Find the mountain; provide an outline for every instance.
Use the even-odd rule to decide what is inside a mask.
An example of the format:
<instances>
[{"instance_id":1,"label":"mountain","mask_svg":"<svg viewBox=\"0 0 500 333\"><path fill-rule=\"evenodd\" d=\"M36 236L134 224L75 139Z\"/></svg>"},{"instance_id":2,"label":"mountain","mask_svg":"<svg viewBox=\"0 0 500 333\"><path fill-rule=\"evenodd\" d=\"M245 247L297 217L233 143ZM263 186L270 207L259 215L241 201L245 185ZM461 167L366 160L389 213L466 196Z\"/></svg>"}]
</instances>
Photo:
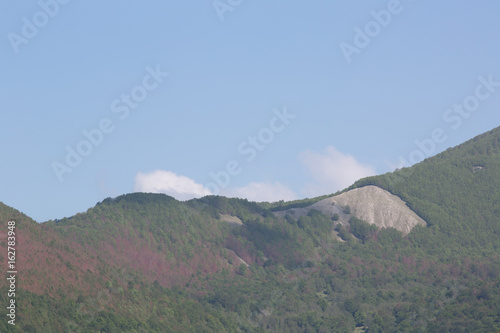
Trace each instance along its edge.
<instances>
[{"instance_id":1,"label":"mountain","mask_svg":"<svg viewBox=\"0 0 500 333\"><path fill-rule=\"evenodd\" d=\"M1 239L0 259L7 264L7 221L15 221L16 251L16 326L0 321L0 332L354 332L466 332L496 332L500 330L500 127L413 166L383 175L361 179L347 189L334 195L291 202L259 203L213 196L182 202L163 194L134 193L106 199L84 212L66 219L37 223L17 210L0 203ZM4 278L0 284L0 304L9 305L9 283Z\"/></svg>"},{"instance_id":2,"label":"mountain","mask_svg":"<svg viewBox=\"0 0 500 333\"><path fill-rule=\"evenodd\" d=\"M446 235L447 246L454 244L457 251L462 251L465 246L472 251L479 251L482 255L498 254L500 246L500 127L447 150L410 168L406 168L380 176L366 178L358 181L350 189L373 185L382 188L399 197L407 203L409 207L425 220L431 226L421 234L428 238L427 243L433 239L433 234ZM438 243L436 238L433 243Z\"/></svg>"},{"instance_id":3,"label":"mountain","mask_svg":"<svg viewBox=\"0 0 500 333\"><path fill-rule=\"evenodd\" d=\"M315 209L328 216L333 220L348 226L351 216L365 221L380 228L394 228L406 235L417 225L426 225L426 222L416 214L398 197L376 186L364 186L320 201L304 208L293 208L283 211L278 211L274 214L283 217L290 213L293 217L298 217L307 215L311 209Z\"/></svg>"}]
</instances>

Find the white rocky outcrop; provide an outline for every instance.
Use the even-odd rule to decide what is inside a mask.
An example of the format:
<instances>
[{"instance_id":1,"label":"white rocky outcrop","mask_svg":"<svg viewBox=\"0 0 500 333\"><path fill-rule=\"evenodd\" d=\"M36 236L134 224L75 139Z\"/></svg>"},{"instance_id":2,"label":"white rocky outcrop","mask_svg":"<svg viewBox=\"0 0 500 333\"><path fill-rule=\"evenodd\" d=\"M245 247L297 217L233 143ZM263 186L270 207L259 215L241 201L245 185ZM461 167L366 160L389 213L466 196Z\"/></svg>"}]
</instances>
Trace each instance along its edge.
<instances>
[{"instance_id":1,"label":"white rocky outcrop","mask_svg":"<svg viewBox=\"0 0 500 333\"><path fill-rule=\"evenodd\" d=\"M392 227L400 231L406 235L417 225L426 225L426 222L407 206L405 202L398 197L383 189L376 186L367 186L354 189L336 196L324 199L310 206L303 208L296 208L274 213L277 215L283 217L289 214L297 218L307 214L312 208L320 211L324 214L331 217L335 214L339 214L339 223L347 224L350 216L363 220L380 228L387 228ZM348 205L350 209L350 214L343 212Z\"/></svg>"}]
</instances>

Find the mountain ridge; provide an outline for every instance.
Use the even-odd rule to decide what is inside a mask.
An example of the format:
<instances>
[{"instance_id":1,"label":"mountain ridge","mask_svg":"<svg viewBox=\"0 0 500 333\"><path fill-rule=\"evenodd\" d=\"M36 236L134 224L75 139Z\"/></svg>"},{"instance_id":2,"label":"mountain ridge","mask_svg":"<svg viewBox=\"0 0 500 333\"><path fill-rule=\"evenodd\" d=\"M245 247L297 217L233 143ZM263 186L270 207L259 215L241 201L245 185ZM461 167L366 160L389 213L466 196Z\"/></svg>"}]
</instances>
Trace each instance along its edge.
<instances>
[{"instance_id":1,"label":"mountain ridge","mask_svg":"<svg viewBox=\"0 0 500 333\"><path fill-rule=\"evenodd\" d=\"M418 226L406 234L391 228L375 228L347 214L339 227L330 215L311 208L301 216L279 215L279 207L302 209L325 200L340 209L348 203L329 196L289 203L266 204L213 196L181 202L163 194L132 193L105 199L86 211L64 219L38 223L16 210L0 203L0 219L5 231L7 221L15 219L17 228L18 300L19 327L13 328L0 321L0 331L11 332L166 332L305 332L351 332L357 327L364 327L367 332L386 332L459 331L492 332L500 328L500 229L500 127L413 166L388 174L361 179L336 196L347 196L349 192L377 187L398 197L427 222L427 226ZM6 304L7 286L5 278L0 284L0 304ZM5 238L0 238L1 258L5 263L7 250ZM345 240L338 242L335 231ZM350 205L351 212L361 208Z\"/></svg>"}]
</instances>

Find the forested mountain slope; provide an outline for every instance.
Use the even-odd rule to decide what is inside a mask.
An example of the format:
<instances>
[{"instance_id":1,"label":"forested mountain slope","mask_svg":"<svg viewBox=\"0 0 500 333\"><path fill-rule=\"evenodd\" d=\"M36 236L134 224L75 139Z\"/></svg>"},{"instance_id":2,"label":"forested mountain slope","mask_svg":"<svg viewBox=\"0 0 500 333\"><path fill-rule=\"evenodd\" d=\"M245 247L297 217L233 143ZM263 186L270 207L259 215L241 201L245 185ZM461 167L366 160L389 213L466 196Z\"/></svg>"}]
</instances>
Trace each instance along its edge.
<instances>
[{"instance_id":1,"label":"forested mountain slope","mask_svg":"<svg viewBox=\"0 0 500 333\"><path fill-rule=\"evenodd\" d=\"M313 208L301 216L276 216L273 211L309 206L325 197L290 203L257 203L214 196L182 202L162 194L135 193L106 199L87 211L62 220L37 223L21 213L0 203L1 239L0 259L6 264L7 245L6 240L7 221L16 220L18 276L16 295L18 316L16 327L0 320L0 332L351 332L357 327L368 332L495 332L500 329L500 269L499 246L500 224L500 129L496 129L411 167L393 173L359 180L350 189L375 185L399 197L429 224L416 226L407 236L392 228L380 229L352 216L343 224ZM0 281L0 304L7 304L7 280Z\"/></svg>"},{"instance_id":2,"label":"forested mountain slope","mask_svg":"<svg viewBox=\"0 0 500 333\"><path fill-rule=\"evenodd\" d=\"M464 249L481 254L498 254L500 247L500 128L496 128L467 142L426 160L410 168L406 168L385 175L366 178L358 181L351 188L373 185L378 186L400 197L432 227L424 233L419 233L421 243L428 247L439 249L443 247L460 251ZM433 239L434 234L446 239Z\"/></svg>"}]
</instances>

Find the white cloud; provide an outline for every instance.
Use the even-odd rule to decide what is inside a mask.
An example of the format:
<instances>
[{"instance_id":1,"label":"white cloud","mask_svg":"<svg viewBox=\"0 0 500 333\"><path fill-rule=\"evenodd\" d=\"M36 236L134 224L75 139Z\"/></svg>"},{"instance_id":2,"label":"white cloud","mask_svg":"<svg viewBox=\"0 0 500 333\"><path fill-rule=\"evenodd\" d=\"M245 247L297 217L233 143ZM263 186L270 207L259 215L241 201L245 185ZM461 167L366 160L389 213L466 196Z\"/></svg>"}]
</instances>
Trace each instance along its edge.
<instances>
[{"instance_id":1,"label":"white cloud","mask_svg":"<svg viewBox=\"0 0 500 333\"><path fill-rule=\"evenodd\" d=\"M320 153L312 151L305 151L300 154L299 158L309 171L315 182L306 184L303 190L304 194L311 197L332 193L345 188L353 184L358 179L376 174L375 170L372 166L363 165L352 156L341 152L332 146L328 146L324 153Z\"/></svg>"},{"instance_id":2,"label":"white cloud","mask_svg":"<svg viewBox=\"0 0 500 333\"><path fill-rule=\"evenodd\" d=\"M229 197L245 198L251 201L262 202L266 201L269 202L273 202L283 200L288 201L297 199L296 194L286 186L278 182L271 183L259 182L253 182L245 186L237 188L228 188L221 191L221 195Z\"/></svg>"},{"instance_id":3,"label":"white cloud","mask_svg":"<svg viewBox=\"0 0 500 333\"><path fill-rule=\"evenodd\" d=\"M150 173L144 173L140 172L135 176L134 192L164 193L173 197L179 200L187 200L213 194L210 190L201 184L196 183L193 179L167 171L161 170L157 170ZM230 188L222 189L220 195L231 197L244 198L253 201L267 201L272 202L282 200L292 200L296 199L295 193L285 186L278 182L271 183L259 182L253 182L245 186L237 188Z\"/></svg>"},{"instance_id":4,"label":"white cloud","mask_svg":"<svg viewBox=\"0 0 500 333\"><path fill-rule=\"evenodd\" d=\"M312 197L333 193L351 185L357 180L364 177L377 174L372 166L362 164L352 156L341 152L332 146L328 146L323 152L309 151L300 152L299 159L310 174L312 181L304 185L301 194L305 196ZM157 170L150 173L138 173L135 178L134 191L139 192L165 193L179 200L187 200L213 194L211 190L202 184L198 183L192 179L169 171ZM239 187L220 189L220 195L228 197L243 198L257 202L274 202L282 200L288 201L298 199L296 193L279 182L252 182L247 185Z\"/></svg>"},{"instance_id":5,"label":"white cloud","mask_svg":"<svg viewBox=\"0 0 500 333\"><path fill-rule=\"evenodd\" d=\"M173 197L179 200L188 200L193 198L197 198L208 195L212 195L210 191L202 185L187 177L170 172L170 171L157 170L150 173L138 173L135 178L134 191L137 192L164 193Z\"/></svg>"}]
</instances>

